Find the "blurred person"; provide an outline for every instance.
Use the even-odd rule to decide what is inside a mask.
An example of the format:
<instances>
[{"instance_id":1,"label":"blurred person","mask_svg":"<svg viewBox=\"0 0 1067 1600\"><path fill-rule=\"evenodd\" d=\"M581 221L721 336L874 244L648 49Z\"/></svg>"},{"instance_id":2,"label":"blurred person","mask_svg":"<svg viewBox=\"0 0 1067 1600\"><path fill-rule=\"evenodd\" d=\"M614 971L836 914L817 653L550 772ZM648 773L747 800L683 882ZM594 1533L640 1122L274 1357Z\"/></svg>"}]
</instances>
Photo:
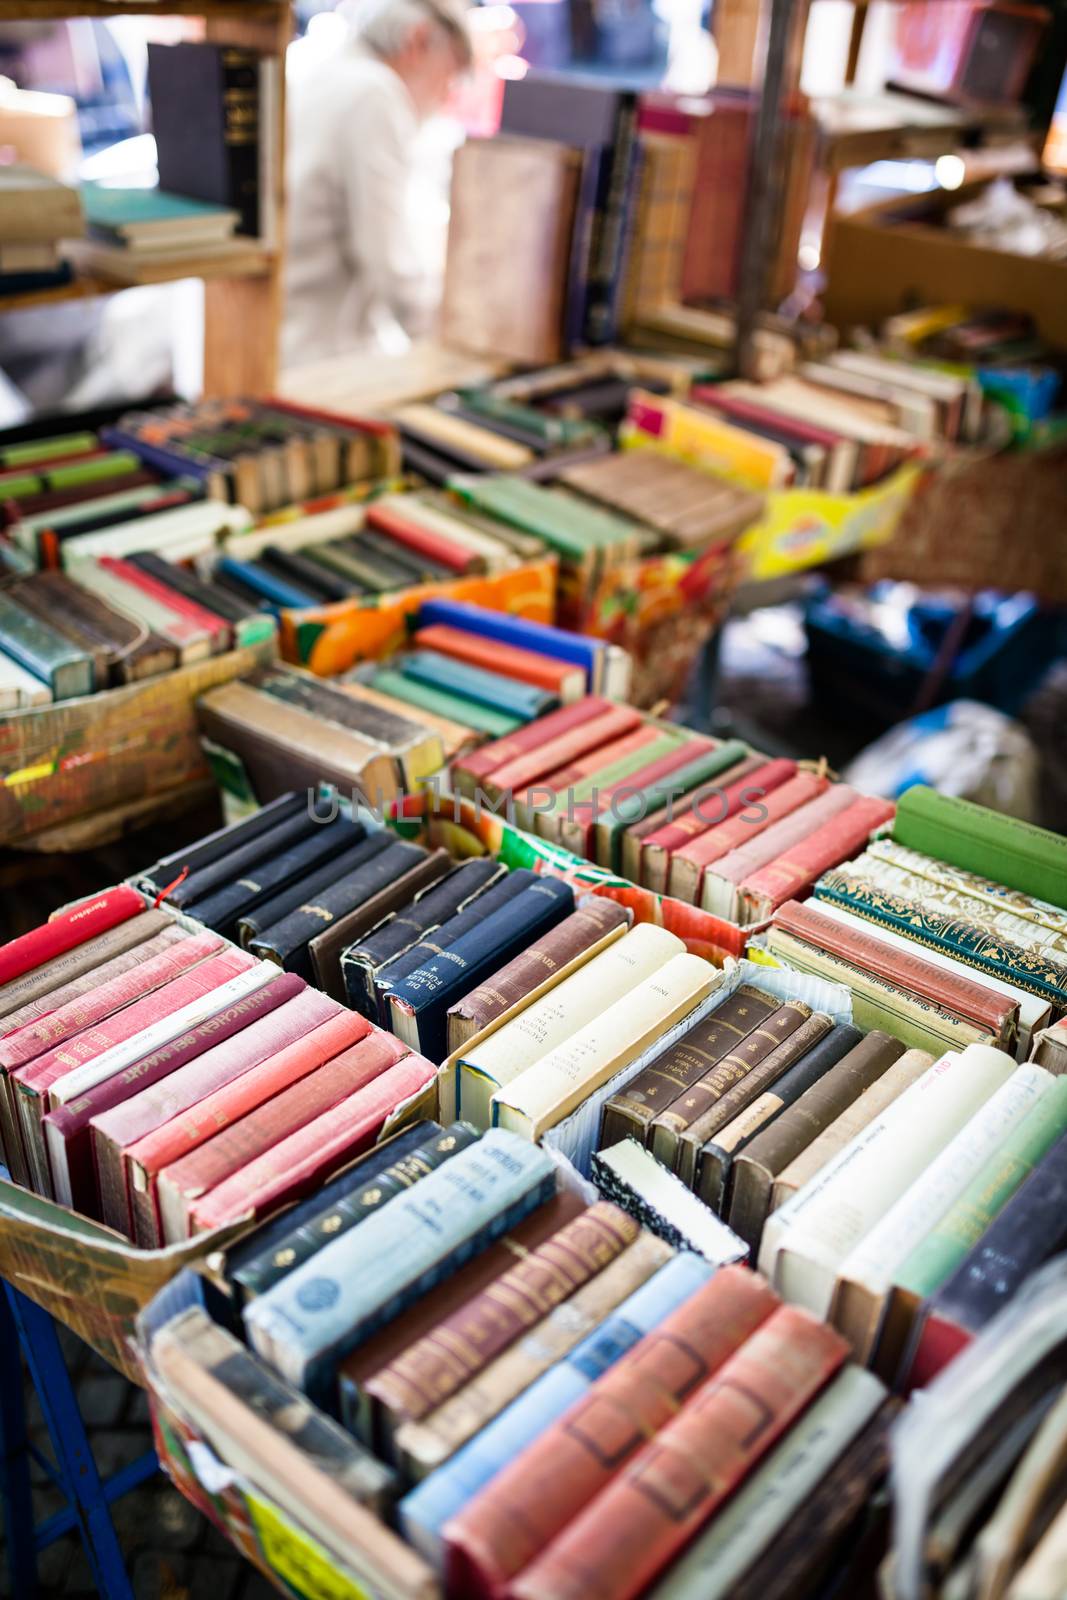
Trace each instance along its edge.
<instances>
[{"instance_id":1,"label":"blurred person","mask_svg":"<svg viewBox=\"0 0 1067 1600\"><path fill-rule=\"evenodd\" d=\"M284 367L355 348L397 349L430 327L440 293L440 270L431 266L416 219L416 153L419 127L443 107L455 82L472 61L464 0L346 0L336 16L316 18L307 38L291 47L287 64L288 115L286 304L281 359Z\"/></svg>"}]
</instances>

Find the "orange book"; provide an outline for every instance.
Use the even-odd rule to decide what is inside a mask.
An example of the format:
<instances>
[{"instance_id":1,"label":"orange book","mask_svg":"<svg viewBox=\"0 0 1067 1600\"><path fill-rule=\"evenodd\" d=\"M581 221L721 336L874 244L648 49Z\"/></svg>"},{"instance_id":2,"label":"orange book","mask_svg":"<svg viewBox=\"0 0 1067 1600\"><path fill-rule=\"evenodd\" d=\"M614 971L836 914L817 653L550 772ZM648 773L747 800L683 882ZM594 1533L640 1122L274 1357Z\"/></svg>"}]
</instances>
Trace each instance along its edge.
<instances>
[{"instance_id":1,"label":"orange book","mask_svg":"<svg viewBox=\"0 0 1067 1600\"><path fill-rule=\"evenodd\" d=\"M414 636L417 645L481 668L501 674L546 690L556 695L564 705L578 700L585 693L586 675L582 669L541 654L469 633L447 624L434 624L417 630Z\"/></svg>"},{"instance_id":2,"label":"orange book","mask_svg":"<svg viewBox=\"0 0 1067 1600\"><path fill-rule=\"evenodd\" d=\"M446 1570L450 1591L481 1600L505 1600L513 1577L539 1555L586 1506L599 1503L596 1498L649 1438L676 1416L680 1405L702 1387L779 1305L778 1298L762 1278L742 1266L726 1266L609 1369L583 1397L500 1472L444 1528Z\"/></svg>"}]
</instances>

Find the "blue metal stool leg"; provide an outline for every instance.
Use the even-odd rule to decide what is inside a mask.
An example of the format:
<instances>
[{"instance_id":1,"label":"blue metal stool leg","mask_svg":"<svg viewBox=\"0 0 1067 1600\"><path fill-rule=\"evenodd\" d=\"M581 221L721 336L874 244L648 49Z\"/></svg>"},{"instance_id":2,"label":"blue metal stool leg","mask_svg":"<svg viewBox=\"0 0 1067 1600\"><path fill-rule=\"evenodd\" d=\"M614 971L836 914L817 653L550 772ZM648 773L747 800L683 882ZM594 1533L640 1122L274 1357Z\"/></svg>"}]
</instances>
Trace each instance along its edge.
<instances>
[{"instance_id":1,"label":"blue metal stool leg","mask_svg":"<svg viewBox=\"0 0 1067 1600\"><path fill-rule=\"evenodd\" d=\"M79 1531L101 1600L134 1600L110 1514L110 1502L152 1474L159 1464L151 1451L104 1484L97 1471L52 1317L8 1284L3 1285L9 1313L16 1326L57 1459L56 1481L68 1500L67 1507L38 1529L33 1541L39 1548L73 1528Z\"/></svg>"},{"instance_id":2,"label":"blue metal stool leg","mask_svg":"<svg viewBox=\"0 0 1067 1600\"><path fill-rule=\"evenodd\" d=\"M2 1503L11 1594L30 1598L36 1591L36 1546L30 1474L30 1454L23 1395L23 1378L18 1331L5 1294L0 1293L0 1499Z\"/></svg>"}]
</instances>

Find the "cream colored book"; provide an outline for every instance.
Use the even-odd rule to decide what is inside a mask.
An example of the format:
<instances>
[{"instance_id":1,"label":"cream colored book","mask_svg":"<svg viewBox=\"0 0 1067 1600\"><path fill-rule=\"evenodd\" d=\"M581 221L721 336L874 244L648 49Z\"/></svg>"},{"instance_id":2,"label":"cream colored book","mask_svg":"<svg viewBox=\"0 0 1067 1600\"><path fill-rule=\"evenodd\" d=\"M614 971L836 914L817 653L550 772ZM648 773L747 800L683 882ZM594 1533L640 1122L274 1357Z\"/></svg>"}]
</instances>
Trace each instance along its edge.
<instances>
[{"instance_id":1,"label":"cream colored book","mask_svg":"<svg viewBox=\"0 0 1067 1600\"><path fill-rule=\"evenodd\" d=\"M1047 1001L985 971L979 974L974 967L895 931L872 923L828 901L819 900L818 905L819 912L886 944L911 954L920 953L925 961L971 981L979 981L986 987L1012 1000L1019 1006L1019 1036L1016 1053L1019 1059L1027 1059L1032 1035L1047 1024L1051 1017L1051 1006Z\"/></svg>"},{"instance_id":2,"label":"cream colored book","mask_svg":"<svg viewBox=\"0 0 1067 1600\"><path fill-rule=\"evenodd\" d=\"M841 1264L830 1310L830 1320L851 1343L857 1360L866 1363L873 1357L893 1276L919 1242L939 1222L972 1181L995 1156L997 1150L1054 1085L1053 1076L1040 1067L1023 1065L982 1105Z\"/></svg>"},{"instance_id":3,"label":"cream colored book","mask_svg":"<svg viewBox=\"0 0 1067 1600\"><path fill-rule=\"evenodd\" d=\"M435 440L446 448L453 446L482 458L496 471L517 471L532 463L536 457L530 448L433 405L413 401L392 411L391 420Z\"/></svg>"},{"instance_id":4,"label":"cream colored book","mask_svg":"<svg viewBox=\"0 0 1067 1600\"><path fill-rule=\"evenodd\" d=\"M686 952L682 939L649 922L634 926L604 952L524 1008L519 1013L463 1054L457 1065L458 1102L456 1114L482 1130L490 1126L493 1097L527 1069L663 967L673 957Z\"/></svg>"},{"instance_id":5,"label":"cream colored book","mask_svg":"<svg viewBox=\"0 0 1067 1600\"><path fill-rule=\"evenodd\" d=\"M1060 953L1067 953L1067 910L1036 898L1021 891L1013 890L965 869L957 868L888 839L873 842L867 847L870 855L902 870L924 878L944 888L957 889L996 910L1008 910L1025 922L1036 923L1055 936Z\"/></svg>"},{"instance_id":6,"label":"cream colored book","mask_svg":"<svg viewBox=\"0 0 1067 1600\"><path fill-rule=\"evenodd\" d=\"M927 1051L911 1050L903 1055L800 1153L793 1160L776 1179L772 1190L770 1210L775 1211L825 1167L840 1151L933 1065L934 1057Z\"/></svg>"},{"instance_id":7,"label":"cream colored book","mask_svg":"<svg viewBox=\"0 0 1067 1600\"><path fill-rule=\"evenodd\" d=\"M666 1576L650 1591L649 1600L729 1600L734 1586L768 1548L886 1401L886 1389L876 1377L856 1366L847 1366L788 1432L784 1440L671 1567Z\"/></svg>"},{"instance_id":8,"label":"cream colored book","mask_svg":"<svg viewBox=\"0 0 1067 1600\"><path fill-rule=\"evenodd\" d=\"M978 1533L973 1550L975 1574L974 1600L1002 1600L1014 1571L1018 1568L1032 1523L1053 1498L1063 1501L1067 1487L1067 1393L1063 1393L1047 1414L1018 1464L992 1515Z\"/></svg>"},{"instance_id":9,"label":"cream colored book","mask_svg":"<svg viewBox=\"0 0 1067 1600\"><path fill-rule=\"evenodd\" d=\"M452 542L462 545L472 553L485 559L491 572L506 568L514 568L520 564L517 558L504 541L495 539L470 526L449 523L448 536ZM406 515L406 495L387 495L378 500L377 505L383 509L392 510L399 516ZM421 525L426 523L428 509L419 505L418 518ZM437 524L444 525L445 518L436 518Z\"/></svg>"},{"instance_id":10,"label":"cream colored book","mask_svg":"<svg viewBox=\"0 0 1067 1600\"><path fill-rule=\"evenodd\" d=\"M674 957L595 1018L533 1063L492 1096L493 1123L536 1140L629 1064L637 1059L656 1039L685 1016L721 981L722 973L702 958L685 952Z\"/></svg>"},{"instance_id":11,"label":"cream colored book","mask_svg":"<svg viewBox=\"0 0 1067 1600\"><path fill-rule=\"evenodd\" d=\"M559 1305L459 1391L421 1421L405 1421L395 1433L395 1447L400 1465L417 1481L442 1464L556 1362L561 1360L620 1304L673 1256L670 1244L645 1231L633 1243L573 1295Z\"/></svg>"},{"instance_id":12,"label":"cream colored book","mask_svg":"<svg viewBox=\"0 0 1067 1600\"><path fill-rule=\"evenodd\" d=\"M1008 1591L1008 1600L1062 1600L1067 1593L1067 1505L1064 1505L1048 1528L1035 1549L1013 1580Z\"/></svg>"},{"instance_id":13,"label":"cream colored book","mask_svg":"<svg viewBox=\"0 0 1067 1600\"><path fill-rule=\"evenodd\" d=\"M947 1053L915 1084L858 1135L831 1163L766 1222L759 1258L760 1269L785 1299L826 1317L838 1269L845 1258L980 1107L1008 1079L1016 1064L1007 1054L983 1045L970 1045L962 1054Z\"/></svg>"}]
</instances>

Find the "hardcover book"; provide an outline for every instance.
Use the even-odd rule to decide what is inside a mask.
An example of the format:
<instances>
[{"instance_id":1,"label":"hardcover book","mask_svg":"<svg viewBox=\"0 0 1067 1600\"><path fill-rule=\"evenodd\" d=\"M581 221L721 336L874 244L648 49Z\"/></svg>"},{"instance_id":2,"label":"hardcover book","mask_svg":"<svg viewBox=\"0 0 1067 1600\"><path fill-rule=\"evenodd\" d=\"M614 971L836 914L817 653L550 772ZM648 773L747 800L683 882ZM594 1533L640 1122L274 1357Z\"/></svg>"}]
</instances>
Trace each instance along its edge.
<instances>
[{"instance_id":1,"label":"hardcover book","mask_svg":"<svg viewBox=\"0 0 1067 1600\"><path fill-rule=\"evenodd\" d=\"M766 810L760 803L770 793L788 781L796 772L795 762L782 759L766 762L754 756L739 761L722 773L722 782L707 793L699 792L691 798L687 796L671 817L644 836L632 864L637 868L635 879L658 893L667 893L672 855L695 838L736 815L744 817L747 826L759 820Z\"/></svg>"},{"instance_id":2,"label":"hardcover book","mask_svg":"<svg viewBox=\"0 0 1067 1600\"><path fill-rule=\"evenodd\" d=\"M245 949L257 936L281 921L322 888L328 887L375 858L389 840L382 837L382 831L366 835L361 825L354 826L342 817L316 830L318 835L329 835L329 849L324 860L318 853L320 838L305 839L293 849L297 860L304 846L310 844L316 847L307 872L298 872L295 877L284 869L278 874L281 884L289 879L288 887L276 888L268 881L276 875L271 865L253 868L247 879L225 886L210 897L213 902L220 896L231 897L235 888L245 888L248 896L247 906L236 915L236 937ZM194 914L202 915L203 902ZM315 867L315 858L323 863Z\"/></svg>"},{"instance_id":3,"label":"hardcover book","mask_svg":"<svg viewBox=\"0 0 1067 1600\"><path fill-rule=\"evenodd\" d=\"M646 1150L633 1139L627 1139L592 1156L592 1163L599 1187L646 1227L675 1246L697 1252L716 1265L744 1259L748 1252L745 1244Z\"/></svg>"},{"instance_id":4,"label":"hardcover book","mask_svg":"<svg viewBox=\"0 0 1067 1600\"><path fill-rule=\"evenodd\" d=\"M92 693L96 686L92 656L72 645L69 639L7 596L0 593L0 647L26 670L43 681L48 687L54 700L65 700Z\"/></svg>"},{"instance_id":5,"label":"hardcover book","mask_svg":"<svg viewBox=\"0 0 1067 1600\"><path fill-rule=\"evenodd\" d=\"M701 888L705 868L744 845L809 802L818 798L829 786L829 780L801 771L760 799L758 807L746 807L744 811L727 818L678 847L670 858L668 888L670 895L694 904L702 903ZM752 811L764 813L749 820Z\"/></svg>"},{"instance_id":6,"label":"hardcover book","mask_svg":"<svg viewBox=\"0 0 1067 1600\"><path fill-rule=\"evenodd\" d=\"M0 984L5 986L127 920L145 912L145 902L133 889L121 885L54 914L47 923L9 942L0 949ZM32 998L29 994L23 994L22 999Z\"/></svg>"},{"instance_id":7,"label":"hardcover book","mask_svg":"<svg viewBox=\"0 0 1067 1600\"><path fill-rule=\"evenodd\" d=\"M759 920L804 889L810 888L825 870L850 855L865 843L874 829L893 817L893 803L874 797L859 796L843 811L797 843L782 856L768 863L743 879L739 891L747 920Z\"/></svg>"},{"instance_id":8,"label":"hardcover book","mask_svg":"<svg viewBox=\"0 0 1067 1600\"><path fill-rule=\"evenodd\" d=\"M793 849L830 819L839 816L857 797L855 791L845 784L835 784L753 837L746 837L741 845L704 868L701 883L700 903L705 910L731 921L741 920L741 884L765 865L775 861Z\"/></svg>"},{"instance_id":9,"label":"hardcover book","mask_svg":"<svg viewBox=\"0 0 1067 1600\"><path fill-rule=\"evenodd\" d=\"M487 744L454 762L451 769L452 782L459 793L473 800L480 785L489 790L490 777L500 775L495 792L522 787L544 773L640 725L640 715L627 707L616 707L600 696L588 695L571 706L564 707L502 739ZM543 759L540 752L543 747L550 753Z\"/></svg>"},{"instance_id":10,"label":"hardcover book","mask_svg":"<svg viewBox=\"0 0 1067 1600\"><path fill-rule=\"evenodd\" d=\"M334 999L343 1002L346 996L341 961L344 950L412 901L413 897L440 881L452 868L452 859L444 848L439 848L422 855L420 859L350 912L339 918L323 932L318 934L307 944L316 983Z\"/></svg>"},{"instance_id":11,"label":"hardcover book","mask_svg":"<svg viewBox=\"0 0 1067 1600\"><path fill-rule=\"evenodd\" d=\"M902 845L958 867L985 875L1025 894L1039 896L1059 906L1067 905L1067 840L1051 832L955 796L945 795L919 783L906 790L898 801L892 837Z\"/></svg>"}]
</instances>

